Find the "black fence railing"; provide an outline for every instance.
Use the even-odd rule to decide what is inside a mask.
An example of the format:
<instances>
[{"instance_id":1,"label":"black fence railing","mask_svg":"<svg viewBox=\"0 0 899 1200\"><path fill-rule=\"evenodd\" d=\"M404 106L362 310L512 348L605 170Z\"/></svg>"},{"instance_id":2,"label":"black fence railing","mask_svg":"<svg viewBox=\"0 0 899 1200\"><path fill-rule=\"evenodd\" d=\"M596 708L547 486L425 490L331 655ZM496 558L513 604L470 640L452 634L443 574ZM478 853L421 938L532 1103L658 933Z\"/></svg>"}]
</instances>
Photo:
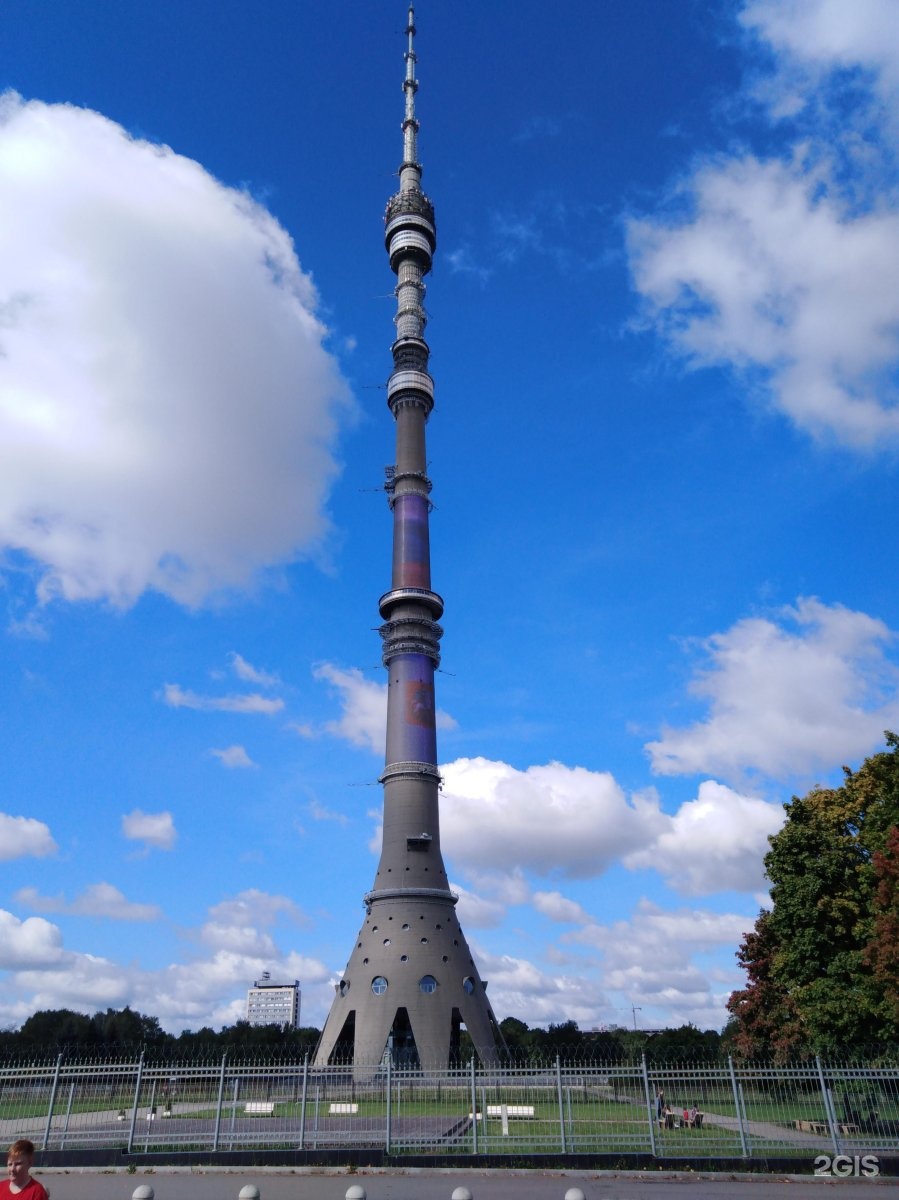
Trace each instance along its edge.
<instances>
[{"instance_id":1,"label":"black fence railing","mask_svg":"<svg viewBox=\"0 0 899 1200\"><path fill-rule=\"evenodd\" d=\"M792 1065L744 1064L734 1060L665 1064L552 1060L530 1065L482 1066L473 1061L440 1072L389 1064L313 1067L309 1061L223 1056L203 1062L160 1061L147 1052L137 1058L102 1062L58 1056L54 1061L0 1066L0 1136L30 1138L41 1150L58 1152L110 1149L129 1155L258 1150L312 1152L376 1149L389 1158L426 1154L460 1158L489 1155L645 1155L667 1159L802 1158L899 1154L899 1062L848 1063L816 1058Z\"/></svg>"}]
</instances>

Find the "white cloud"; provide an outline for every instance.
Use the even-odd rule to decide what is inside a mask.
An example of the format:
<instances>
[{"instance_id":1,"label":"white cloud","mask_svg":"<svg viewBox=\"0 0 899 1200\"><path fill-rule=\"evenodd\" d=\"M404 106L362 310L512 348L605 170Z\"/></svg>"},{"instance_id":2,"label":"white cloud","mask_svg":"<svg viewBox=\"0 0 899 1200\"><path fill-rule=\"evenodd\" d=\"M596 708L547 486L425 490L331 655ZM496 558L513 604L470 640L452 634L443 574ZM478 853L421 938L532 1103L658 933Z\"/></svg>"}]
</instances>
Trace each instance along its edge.
<instances>
[{"instance_id":1,"label":"white cloud","mask_svg":"<svg viewBox=\"0 0 899 1200\"><path fill-rule=\"evenodd\" d=\"M332 821L342 826L347 826L349 822L345 814L328 808L320 802L314 798L309 801L307 806L307 810L312 819L319 822Z\"/></svg>"},{"instance_id":2,"label":"white cloud","mask_svg":"<svg viewBox=\"0 0 899 1200\"><path fill-rule=\"evenodd\" d=\"M327 723L326 730L334 735L345 739L355 745L383 754L385 745L386 727L387 685L365 679L358 669L341 669L330 663L323 663L314 669L314 677L330 684L338 691L343 712L340 720Z\"/></svg>"},{"instance_id":3,"label":"white cloud","mask_svg":"<svg viewBox=\"0 0 899 1200\"><path fill-rule=\"evenodd\" d=\"M800 427L815 435L827 434L856 447L872 447L899 437L899 396L894 379L899 357L899 213L883 208L853 216L849 202L841 199L821 166L811 170L803 161L767 162L749 156L701 168L680 193L691 205L688 216L629 221L628 245L635 285L647 304L647 313L670 343L692 366L729 365L750 373L761 371L773 402Z\"/></svg>"},{"instance_id":4,"label":"white cloud","mask_svg":"<svg viewBox=\"0 0 899 1200\"><path fill-rule=\"evenodd\" d=\"M646 745L655 771L664 775L710 773L733 779L750 769L773 778L795 778L833 767L835 761L852 761L870 752L882 738L882 731L899 723L898 672L883 650L896 636L879 619L835 605L828 606L815 599L799 599L794 607L782 609L779 622L766 618L747 618L700 644L707 662L695 675L690 691L709 702L710 716L683 729L664 728L661 738Z\"/></svg>"},{"instance_id":5,"label":"white cloud","mask_svg":"<svg viewBox=\"0 0 899 1200\"><path fill-rule=\"evenodd\" d=\"M218 1026L245 1017L246 987L266 969L277 979L300 979L303 984L303 1017L309 1024L322 1025L333 996L328 968L321 961L279 948L265 928L284 916L295 923L304 919L292 900L250 889L211 908L196 940L201 949L191 960L147 971L134 961L124 964L64 948L60 929L38 916L21 921L0 909L0 971L9 972L0 981L0 1022L16 1025L37 1009L69 1008L87 1012L126 1005L159 1018L164 1027L173 1031L207 1024Z\"/></svg>"},{"instance_id":6,"label":"white cloud","mask_svg":"<svg viewBox=\"0 0 899 1200\"><path fill-rule=\"evenodd\" d=\"M24 857L45 857L56 852L57 846L47 825L35 819L0 813L0 861L9 861Z\"/></svg>"},{"instance_id":7,"label":"white cloud","mask_svg":"<svg viewBox=\"0 0 899 1200\"><path fill-rule=\"evenodd\" d=\"M795 142L764 158L745 151L699 162L673 192L665 211L626 223L632 273L648 319L689 366L730 365L802 430L858 448L876 449L899 441L899 214L891 164L899 141L899 54L899 12L891 0L801 0L749 0L738 17L768 51L768 73L753 78L745 93L764 100L774 120L787 116L796 122Z\"/></svg>"},{"instance_id":8,"label":"white cloud","mask_svg":"<svg viewBox=\"0 0 899 1200\"><path fill-rule=\"evenodd\" d=\"M899 41L899 11L893 0L854 0L850 5L843 0L748 0L738 17L742 25L768 44L778 57L779 91L792 95L802 90L807 95L816 78L838 70L864 70L867 80L885 103L899 90L899 55L895 52Z\"/></svg>"},{"instance_id":9,"label":"white cloud","mask_svg":"<svg viewBox=\"0 0 899 1200\"><path fill-rule=\"evenodd\" d=\"M682 804L674 815L664 817L668 827L650 844L624 857L624 865L631 869L655 868L663 875L668 886L685 895L704 895L723 890L754 892L765 889L764 857L769 847L768 837L779 829L785 819L782 805L743 795L715 781L707 780L700 784L697 798Z\"/></svg>"},{"instance_id":10,"label":"white cloud","mask_svg":"<svg viewBox=\"0 0 899 1200\"><path fill-rule=\"evenodd\" d=\"M275 956L236 952L224 948L216 950L209 958L182 964L172 964L160 971L137 975L132 984L132 1005L142 1011L157 1015L164 1027L173 1030L210 1024L217 1027L246 1017L246 988L265 970L270 970L273 978L289 980L300 979L303 985L301 1021L321 1027L327 1014L333 994L329 984L330 972L320 961L291 952Z\"/></svg>"},{"instance_id":11,"label":"white cloud","mask_svg":"<svg viewBox=\"0 0 899 1200\"><path fill-rule=\"evenodd\" d=\"M701 1028L720 1026L724 999L740 980L736 963L730 975L719 973L717 992L712 986L711 973L695 961L697 956L704 956L717 949L736 948L745 931L753 927L755 917L697 909L668 909L643 899L630 918L606 926L595 924L562 935L562 942L589 946L602 950L603 962L600 975L603 987L644 1008L644 1024L652 1020L650 1008L665 1014L666 1023L674 1026L691 1021Z\"/></svg>"},{"instance_id":12,"label":"white cloud","mask_svg":"<svg viewBox=\"0 0 899 1200\"><path fill-rule=\"evenodd\" d=\"M303 923L305 919L302 912L293 900L285 896L269 894L255 888L249 888L211 907L209 913L212 920L238 927L248 927L253 925L270 926L283 916L294 922Z\"/></svg>"},{"instance_id":13,"label":"white cloud","mask_svg":"<svg viewBox=\"0 0 899 1200\"><path fill-rule=\"evenodd\" d=\"M193 691L184 689L176 684L165 684L162 693L163 702L169 707L178 708L186 708L198 711L217 711L237 713L272 715L284 709L284 702L281 698L268 697L255 693L214 696L201 695Z\"/></svg>"},{"instance_id":14,"label":"white cloud","mask_svg":"<svg viewBox=\"0 0 899 1200\"><path fill-rule=\"evenodd\" d=\"M532 895L530 885L521 866L503 866L496 869L468 869L467 876L480 895L485 896L508 907L526 904Z\"/></svg>"},{"instance_id":15,"label":"white cloud","mask_svg":"<svg viewBox=\"0 0 899 1200\"><path fill-rule=\"evenodd\" d=\"M462 246L448 253L445 257L451 272L455 274L466 274L473 275L482 286L486 285L493 273L492 269L484 266L477 256L473 254L470 248L466 246Z\"/></svg>"},{"instance_id":16,"label":"white cloud","mask_svg":"<svg viewBox=\"0 0 899 1200\"><path fill-rule=\"evenodd\" d=\"M34 887L21 888L14 897L17 901L40 912L107 918L117 920L149 922L157 920L163 915L160 906L130 902L117 887L104 882L88 886L81 895L68 903L63 896L44 896Z\"/></svg>"},{"instance_id":17,"label":"white cloud","mask_svg":"<svg viewBox=\"0 0 899 1200\"><path fill-rule=\"evenodd\" d=\"M0 102L0 186L5 200L0 245L4 281L0 301L0 546L22 551L40 566L39 599L102 599L127 607L149 588L193 607L221 590L249 587L262 569L314 552L329 531L323 503L337 469L332 450L339 420L350 412L346 386L326 349L314 286L301 270L290 237L269 213L244 193L224 186L193 162L163 147L136 140L102 115L69 105L48 105L7 93Z\"/></svg>"},{"instance_id":18,"label":"white cloud","mask_svg":"<svg viewBox=\"0 0 899 1200\"><path fill-rule=\"evenodd\" d=\"M590 918L581 905L565 897L558 891L547 892L537 891L532 898L533 905L536 910L554 922L582 924L589 923Z\"/></svg>"},{"instance_id":19,"label":"white cloud","mask_svg":"<svg viewBox=\"0 0 899 1200\"><path fill-rule=\"evenodd\" d=\"M133 985L133 972L115 963L97 956L66 951L61 957L60 965L50 969L35 967L18 971L11 980L18 994L28 993L30 1012L46 1009L70 1008L76 1011L92 1012L109 1008L120 1008L129 1003Z\"/></svg>"},{"instance_id":20,"label":"white cloud","mask_svg":"<svg viewBox=\"0 0 899 1200\"><path fill-rule=\"evenodd\" d=\"M250 957L261 961L274 959L278 953L274 940L268 932L252 926L235 926L212 921L204 923L200 933L200 940L210 948Z\"/></svg>"},{"instance_id":21,"label":"white cloud","mask_svg":"<svg viewBox=\"0 0 899 1200\"><path fill-rule=\"evenodd\" d=\"M280 685L281 681L277 675L258 668L251 664L239 654L231 651L230 657L232 668L237 676L244 681L265 687L274 687Z\"/></svg>"},{"instance_id":22,"label":"white cloud","mask_svg":"<svg viewBox=\"0 0 899 1200\"><path fill-rule=\"evenodd\" d=\"M610 774L555 763L518 770L505 763L476 758L460 759L441 767L444 783L441 811L441 843L452 860L477 870L525 869L542 874L557 873L574 879L601 875L616 858L639 847L664 826L654 794L636 795L629 800Z\"/></svg>"},{"instance_id":23,"label":"white cloud","mask_svg":"<svg viewBox=\"0 0 899 1200\"><path fill-rule=\"evenodd\" d=\"M460 924L464 929L485 928L494 928L501 925L508 909L505 903L467 889L453 882L450 888L459 898L456 911Z\"/></svg>"},{"instance_id":24,"label":"white cloud","mask_svg":"<svg viewBox=\"0 0 899 1200\"><path fill-rule=\"evenodd\" d=\"M145 813L138 808L122 817L122 833L126 839L144 842L146 847L167 850L172 849L177 838L177 834L171 812L166 811L158 813Z\"/></svg>"},{"instance_id":25,"label":"white cloud","mask_svg":"<svg viewBox=\"0 0 899 1200\"><path fill-rule=\"evenodd\" d=\"M594 946L605 951L607 965L615 969L628 967L637 960L662 965L679 961L684 947L694 950L706 950L715 946L737 946L746 930L753 926L755 917L691 908L669 909L643 898L629 920L616 922L609 926L594 924L586 926L581 930L563 935L563 940Z\"/></svg>"},{"instance_id":26,"label":"white cloud","mask_svg":"<svg viewBox=\"0 0 899 1200\"><path fill-rule=\"evenodd\" d=\"M39 917L33 917L21 921L8 911L0 910L0 970L17 970L34 967L50 967L60 962L65 954L60 933L56 926Z\"/></svg>"},{"instance_id":27,"label":"white cloud","mask_svg":"<svg viewBox=\"0 0 899 1200\"><path fill-rule=\"evenodd\" d=\"M339 720L325 723L324 728L327 733L382 755L385 749L387 706L387 685L366 679L358 668L343 669L325 661L313 670L314 678L329 684L337 691L343 712ZM438 708L435 718L437 728L445 730L457 728L457 721L449 714ZM295 724L290 727L302 737L314 737L316 732L307 725Z\"/></svg>"},{"instance_id":28,"label":"white cloud","mask_svg":"<svg viewBox=\"0 0 899 1200\"><path fill-rule=\"evenodd\" d=\"M218 759L227 769L253 768L257 765L249 756L243 745L235 744L226 748L210 750L210 754Z\"/></svg>"},{"instance_id":29,"label":"white cloud","mask_svg":"<svg viewBox=\"0 0 899 1200\"><path fill-rule=\"evenodd\" d=\"M479 949L477 956L480 974L489 984L488 995L499 1021L509 1015L521 1018L521 1014L527 1014L527 1023L540 1026L574 1020L583 1028L589 1028L600 1023L608 1002L601 987L590 976L547 972L528 960L510 955L494 955Z\"/></svg>"}]
</instances>

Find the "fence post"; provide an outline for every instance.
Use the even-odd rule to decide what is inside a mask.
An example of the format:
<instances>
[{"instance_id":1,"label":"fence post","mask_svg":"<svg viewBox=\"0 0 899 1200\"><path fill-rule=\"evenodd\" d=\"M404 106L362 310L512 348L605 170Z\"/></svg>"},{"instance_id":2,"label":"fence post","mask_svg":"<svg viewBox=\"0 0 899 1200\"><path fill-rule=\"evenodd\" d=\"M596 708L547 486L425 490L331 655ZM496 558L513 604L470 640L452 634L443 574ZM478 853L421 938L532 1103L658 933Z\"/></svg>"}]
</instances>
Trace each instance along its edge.
<instances>
[{"instance_id":1,"label":"fence post","mask_svg":"<svg viewBox=\"0 0 899 1200\"><path fill-rule=\"evenodd\" d=\"M561 1074L561 1062L560 1057L557 1053L555 1064L556 1068L557 1096L560 1126L561 1151L563 1154L567 1153L567 1149L565 1123L564 1104Z\"/></svg>"},{"instance_id":2,"label":"fence post","mask_svg":"<svg viewBox=\"0 0 899 1200\"><path fill-rule=\"evenodd\" d=\"M471 1098L472 1124L473 1137L472 1142L472 1154L478 1154L478 1134L476 1084L475 1058L472 1054L470 1061L470 1076Z\"/></svg>"},{"instance_id":3,"label":"fence post","mask_svg":"<svg viewBox=\"0 0 899 1200\"><path fill-rule=\"evenodd\" d=\"M820 1056L816 1054L815 1059L819 1082L822 1094L823 1103L831 1134L831 1139L835 1156L839 1156L841 1152L837 1121L830 1094L827 1088Z\"/></svg>"},{"instance_id":4,"label":"fence post","mask_svg":"<svg viewBox=\"0 0 899 1200\"><path fill-rule=\"evenodd\" d=\"M52 1085L46 1124L43 1141L41 1149L47 1149L50 1135L53 1115L53 1111L57 1092L60 1072L63 1056L61 1052L57 1058Z\"/></svg>"},{"instance_id":5,"label":"fence post","mask_svg":"<svg viewBox=\"0 0 899 1200\"><path fill-rule=\"evenodd\" d=\"M641 1057L643 1083L648 1122L651 1150L652 1157L657 1157L656 1131L656 1117L654 1111L654 1103L650 1087L645 1052Z\"/></svg>"},{"instance_id":6,"label":"fence post","mask_svg":"<svg viewBox=\"0 0 899 1200\"><path fill-rule=\"evenodd\" d=\"M157 1083L156 1077L152 1081L150 1099L149 1099L145 1141L144 1148L144 1153L148 1152L150 1133L152 1123L155 1118L155 1098Z\"/></svg>"},{"instance_id":7,"label":"fence post","mask_svg":"<svg viewBox=\"0 0 899 1200\"><path fill-rule=\"evenodd\" d=\"M233 1082L232 1095L232 1109L229 1127L229 1149L233 1151L235 1138L236 1118L236 1111L238 1104L239 1089L240 1083L239 1079L235 1077Z\"/></svg>"},{"instance_id":8,"label":"fence post","mask_svg":"<svg viewBox=\"0 0 899 1200\"><path fill-rule=\"evenodd\" d=\"M73 1079L70 1083L68 1099L63 1128L60 1140L60 1149L64 1148L70 1120L75 1089L75 1083Z\"/></svg>"},{"instance_id":9,"label":"fence post","mask_svg":"<svg viewBox=\"0 0 899 1200\"><path fill-rule=\"evenodd\" d=\"M390 1155L392 1114L391 1106L392 1102L392 1053L388 1053L387 1059L386 1086L386 1120L385 1143L385 1154Z\"/></svg>"},{"instance_id":10,"label":"fence post","mask_svg":"<svg viewBox=\"0 0 899 1200\"><path fill-rule=\"evenodd\" d=\"M743 1122L741 1098L737 1082L732 1056L728 1055L728 1064L737 1120L742 1152L742 1157L750 1157L750 1151L747 1141Z\"/></svg>"},{"instance_id":11,"label":"fence post","mask_svg":"<svg viewBox=\"0 0 899 1200\"><path fill-rule=\"evenodd\" d=\"M217 1152L219 1144L224 1089L225 1083L225 1070L227 1058L227 1052L225 1052L222 1057L220 1069L218 1093L214 1129L212 1150Z\"/></svg>"},{"instance_id":12,"label":"fence post","mask_svg":"<svg viewBox=\"0 0 899 1200\"><path fill-rule=\"evenodd\" d=\"M144 1051L141 1051L138 1063L129 1134L127 1144L127 1153L131 1154L133 1150L137 1113L140 1091L142 1084L142 1078L144 1059Z\"/></svg>"},{"instance_id":13,"label":"fence post","mask_svg":"<svg viewBox=\"0 0 899 1200\"><path fill-rule=\"evenodd\" d=\"M299 1149L303 1150L304 1146L306 1112L307 1097L308 1087L308 1068L309 1056L307 1052L304 1058L300 1118L299 1143Z\"/></svg>"}]
</instances>

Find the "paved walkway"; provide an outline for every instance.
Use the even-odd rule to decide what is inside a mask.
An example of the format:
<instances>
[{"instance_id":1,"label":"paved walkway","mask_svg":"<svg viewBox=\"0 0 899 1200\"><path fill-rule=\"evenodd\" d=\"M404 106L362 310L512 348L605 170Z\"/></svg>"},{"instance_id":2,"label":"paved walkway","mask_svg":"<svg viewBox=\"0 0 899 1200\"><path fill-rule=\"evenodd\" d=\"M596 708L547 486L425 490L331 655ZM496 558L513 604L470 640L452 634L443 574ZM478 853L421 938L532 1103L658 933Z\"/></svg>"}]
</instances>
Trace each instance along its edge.
<instances>
[{"instance_id":1,"label":"paved walkway","mask_svg":"<svg viewBox=\"0 0 899 1200\"><path fill-rule=\"evenodd\" d=\"M770 1122L747 1119L744 1123L744 1130L751 1138L759 1141L795 1145L812 1150L833 1151L833 1144L831 1138L797 1130L791 1126ZM740 1123L737 1118L722 1114L707 1113L703 1114L703 1126L713 1126L731 1131L739 1138Z\"/></svg>"}]
</instances>

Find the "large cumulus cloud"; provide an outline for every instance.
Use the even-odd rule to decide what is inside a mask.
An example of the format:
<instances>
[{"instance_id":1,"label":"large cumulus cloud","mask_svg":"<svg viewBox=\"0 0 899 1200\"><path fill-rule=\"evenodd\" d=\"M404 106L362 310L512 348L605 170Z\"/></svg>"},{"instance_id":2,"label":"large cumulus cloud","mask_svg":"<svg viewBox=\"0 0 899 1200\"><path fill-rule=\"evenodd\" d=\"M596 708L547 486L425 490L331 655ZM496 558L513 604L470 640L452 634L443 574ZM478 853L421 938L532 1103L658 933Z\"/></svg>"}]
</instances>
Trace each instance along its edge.
<instances>
[{"instance_id":1,"label":"large cumulus cloud","mask_svg":"<svg viewBox=\"0 0 899 1200\"><path fill-rule=\"evenodd\" d=\"M197 164L164 147L133 139L120 126L94 112L67 105L48 105L6 93L0 105L0 548L36 566L39 598L102 599L127 607L149 588L194 607L220 591L248 586L261 569L313 551L329 528L323 504L336 469L333 447L341 416L350 410L346 387L324 342L327 331L316 314L317 295L284 228L246 193L222 185Z\"/></svg>"}]
</instances>

